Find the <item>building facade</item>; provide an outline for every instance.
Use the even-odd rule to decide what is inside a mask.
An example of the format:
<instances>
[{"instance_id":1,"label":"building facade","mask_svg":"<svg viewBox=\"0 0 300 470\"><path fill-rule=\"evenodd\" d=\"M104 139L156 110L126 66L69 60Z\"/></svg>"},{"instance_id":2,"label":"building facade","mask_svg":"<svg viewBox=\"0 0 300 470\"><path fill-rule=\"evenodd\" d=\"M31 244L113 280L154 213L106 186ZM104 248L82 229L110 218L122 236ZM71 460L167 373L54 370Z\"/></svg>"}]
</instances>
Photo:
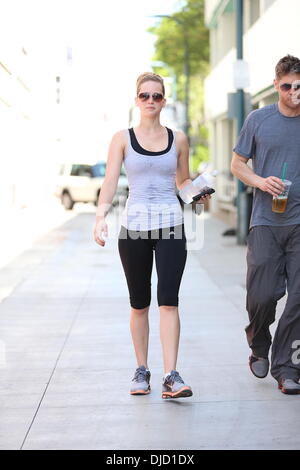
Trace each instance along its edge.
<instances>
[{"instance_id":1,"label":"building facade","mask_svg":"<svg viewBox=\"0 0 300 470\"><path fill-rule=\"evenodd\" d=\"M40 48L27 45L26 39L8 36L8 32L0 31L0 117L1 135L0 158L1 163L0 182L0 211L8 211L40 204L51 196L54 176L55 150L55 139L58 135L58 113L57 94L58 86L55 80L57 67L52 64L47 53Z\"/></svg>"},{"instance_id":2,"label":"building facade","mask_svg":"<svg viewBox=\"0 0 300 470\"><path fill-rule=\"evenodd\" d=\"M217 180L216 196L212 200L211 208L213 212L220 215L232 225L236 225L236 204L237 182L230 172L230 166L232 155L232 150L238 134L236 120L229 117L229 94L235 93L233 66L236 59L236 0L207 0L205 6L205 18L206 24L210 31L210 56L211 70L205 82L205 113L210 133L210 153L213 164L219 172ZM273 83L275 72L275 66L280 58L288 54L300 57L300 45L298 41L298 32L300 28L300 15L294 14L299 6L299 0L243 0L243 40L244 60L248 63L249 75L249 85L245 90L248 100L248 104L246 114L253 109L259 108L277 101L277 95Z\"/></svg>"},{"instance_id":3,"label":"building facade","mask_svg":"<svg viewBox=\"0 0 300 470\"><path fill-rule=\"evenodd\" d=\"M28 78L26 74L28 57L26 49L22 46L16 47L2 47L0 54L0 115L1 137L1 162L0 185L0 209L15 206L20 198L20 184L18 179L21 179L22 167L25 166L25 154L24 150L27 146L24 141L27 139L30 132L30 120L31 116L30 103L30 86Z\"/></svg>"}]
</instances>

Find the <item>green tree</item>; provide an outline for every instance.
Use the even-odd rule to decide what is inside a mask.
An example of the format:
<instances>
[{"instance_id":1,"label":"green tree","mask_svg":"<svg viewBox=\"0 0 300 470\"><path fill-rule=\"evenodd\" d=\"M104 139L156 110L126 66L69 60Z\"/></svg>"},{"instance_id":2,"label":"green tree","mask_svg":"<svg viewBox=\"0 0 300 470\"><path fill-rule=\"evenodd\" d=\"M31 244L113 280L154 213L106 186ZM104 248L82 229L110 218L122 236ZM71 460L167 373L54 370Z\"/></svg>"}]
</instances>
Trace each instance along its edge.
<instances>
[{"instance_id":1,"label":"green tree","mask_svg":"<svg viewBox=\"0 0 300 470\"><path fill-rule=\"evenodd\" d=\"M176 76L177 88L177 95L179 100L184 101L186 92L188 91L189 99L190 139L193 157L192 166L194 171L201 161L208 159L208 153L205 149L207 142L206 138L207 132L202 128L204 123L203 112L203 81L209 70L209 33L204 22L204 0L187 0L179 2L181 8L170 17L163 17L156 25L148 30L156 36L154 60L163 62L173 69ZM168 71L160 67L154 69L163 75L168 75ZM188 75L189 86L186 89L186 81Z\"/></svg>"}]
</instances>

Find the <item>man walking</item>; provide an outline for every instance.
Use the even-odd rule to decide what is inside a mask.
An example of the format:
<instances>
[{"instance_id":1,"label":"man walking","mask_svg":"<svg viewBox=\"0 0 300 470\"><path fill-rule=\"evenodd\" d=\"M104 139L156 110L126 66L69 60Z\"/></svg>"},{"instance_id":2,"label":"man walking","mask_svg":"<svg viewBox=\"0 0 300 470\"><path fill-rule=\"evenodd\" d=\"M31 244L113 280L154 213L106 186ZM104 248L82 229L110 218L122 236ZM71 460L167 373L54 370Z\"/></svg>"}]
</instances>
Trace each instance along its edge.
<instances>
[{"instance_id":1,"label":"man walking","mask_svg":"<svg viewBox=\"0 0 300 470\"><path fill-rule=\"evenodd\" d=\"M276 66L274 85L279 95L279 102L254 111L248 115L235 147L231 167L232 173L247 185L254 187L254 199L248 239L247 266L247 309L250 323L245 329L249 346L252 351L249 361L251 371L258 378L265 378L269 370L269 350L272 343L271 366L271 374L277 381L282 392L288 394L300 394L300 214L300 59L289 55L282 58ZM272 211L272 199L283 192L283 175L292 182L285 212L281 213ZM277 301L285 295L287 289L288 298L274 336L273 343L269 328L275 319ZM252 169L246 164L252 158Z\"/></svg>"}]
</instances>

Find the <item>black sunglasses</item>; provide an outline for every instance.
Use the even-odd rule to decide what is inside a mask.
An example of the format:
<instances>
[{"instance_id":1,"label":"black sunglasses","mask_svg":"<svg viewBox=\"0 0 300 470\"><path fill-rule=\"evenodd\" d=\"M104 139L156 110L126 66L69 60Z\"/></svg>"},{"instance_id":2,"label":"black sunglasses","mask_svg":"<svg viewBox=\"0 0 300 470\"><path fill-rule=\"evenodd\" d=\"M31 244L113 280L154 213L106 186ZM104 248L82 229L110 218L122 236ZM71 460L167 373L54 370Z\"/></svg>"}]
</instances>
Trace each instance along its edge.
<instances>
[{"instance_id":1,"label":"black sunglasses","mask_svg":"<svg viewBox=\"0 0 300 470\"><path fill-rule=\"evenodd\" d=\"M162 101L164 97L163 94L159 93L153 93L151 96L151 94L147 92L142 92L144 93L139 93L138 98L142 101L146 101L152 96L153 101L156 102L160 102Z\"/></svg>"},{"instance_id":2,"label":"black sunglasses","mask_svg":"<svg viewBox=\"0 0 300 470\"><path fill-rule=\"evenodd\" d=\"M288 91L292 88L296 91L300 90L300 83L294 84L286 83L284 83L280 85L280 89L287 92Z\"/></svg>"}]
</instances>

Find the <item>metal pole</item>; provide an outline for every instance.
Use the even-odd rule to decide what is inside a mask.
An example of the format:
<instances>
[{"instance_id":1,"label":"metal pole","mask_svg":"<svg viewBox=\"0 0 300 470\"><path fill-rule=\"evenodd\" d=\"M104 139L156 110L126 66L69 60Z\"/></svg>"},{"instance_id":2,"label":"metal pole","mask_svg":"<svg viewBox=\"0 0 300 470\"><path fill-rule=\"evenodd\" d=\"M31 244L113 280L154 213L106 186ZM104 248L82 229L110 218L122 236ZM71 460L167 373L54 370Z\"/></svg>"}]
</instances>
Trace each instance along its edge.
<instances>
[{"instance_id":1,"label":"metal pole","mask_svg":"<svg viewBox=\"0 0 300 470\"><path fill-rule=\"evenodd\" d=\"M236 0L236 40L237 56L237 60L243 60L243 0ZM237 90L238 96L238 110L237 125L237 129L238 133L239 133L243 125L245 112L244 107L244 90L242 89Z\"/></svg>"},{"instance_id":2,"label":"metal pole","mask_svg":"<svg viewBox=\"0 0 300 470\"><path fill-rule=\"evenodd\" d=\"M248 231L248 196L246 190L246 186L238 179L237 187L238 191L237 198L237 240L238 244L243 245L245 244ZM236 38L237 60L243 60L243 0L236 0ZM237 120L237 134L239 134L243 126L245 115L244 89L238 89L237 92L238 109Z\"/></svg>"},{"instance_id":3,"label":"metal pole","mask_svg":"<svg viewBox=\"0 0 300 470\"><path fill-rule=\"evenodd\" d=\"M184 42L184 62L185 84L185 133L189 142L190 139L189 136L190 121L189 123L189 99L190 77L189 55L189 48L187 35L184 26L182 25L183 26Z\"/></svg>"}]
</instances>

